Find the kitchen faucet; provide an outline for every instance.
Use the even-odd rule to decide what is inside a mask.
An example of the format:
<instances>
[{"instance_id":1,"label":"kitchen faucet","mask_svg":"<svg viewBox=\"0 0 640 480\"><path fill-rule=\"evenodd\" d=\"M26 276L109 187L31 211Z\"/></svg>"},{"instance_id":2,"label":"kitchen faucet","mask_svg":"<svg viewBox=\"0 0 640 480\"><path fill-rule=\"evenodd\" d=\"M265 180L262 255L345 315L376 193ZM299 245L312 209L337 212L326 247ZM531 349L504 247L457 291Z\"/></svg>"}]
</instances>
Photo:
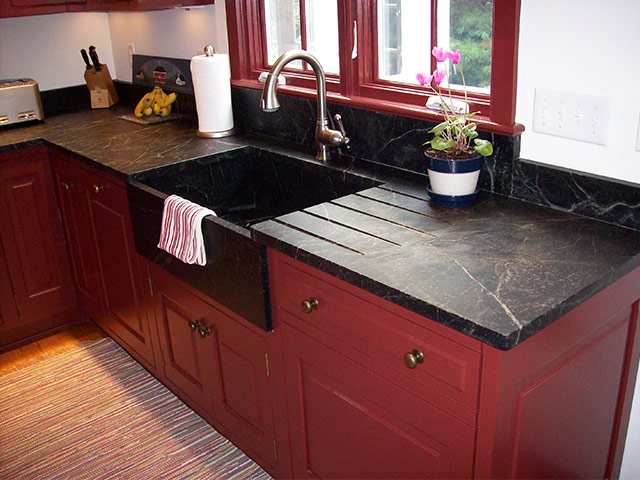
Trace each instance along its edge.
<instances>
[{"instance_id":1,"label":"kitchen faucet","mask_svg":"<svg viewBox=\"0 0 640 480\"><path fill-rule=\"evenodd\" d=\"M278 77L285 65L294 60L304 60L313 68L316 77L317 91L317 122L315 134L317 149L316 159L326 162L329 157L328 146L336 147L345 146L350 142L343 127L340 115L334 117L341 131L333 130L328 128L327 95L325 73L317 58L305 50L292 50L283 54L276 60L267 76L260 102L261 109L266 112L275 112L280 106L277 96Z\"/></svg>"}]
</instances>

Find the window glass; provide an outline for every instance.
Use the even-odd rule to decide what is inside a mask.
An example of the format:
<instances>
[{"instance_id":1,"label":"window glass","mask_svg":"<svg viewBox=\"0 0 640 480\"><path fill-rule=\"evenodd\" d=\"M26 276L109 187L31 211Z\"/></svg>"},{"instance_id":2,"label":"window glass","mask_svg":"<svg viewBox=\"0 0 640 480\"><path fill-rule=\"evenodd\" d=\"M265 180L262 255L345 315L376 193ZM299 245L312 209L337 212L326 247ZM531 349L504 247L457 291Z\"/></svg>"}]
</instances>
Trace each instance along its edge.
<instances>
[{"instance_id":1,"label":"window glass","mask_svg":"<svg viewBox=\"0 0 640 480\"><path fill-rule=\"evenodd\" d=\"M267 42L267 55L269 65L272 65L278 57L289 50L302 48L302 41L299 0L265 0L265 22ZM292 63L288 66L296 66L300 67L300 62L296 62L297 64Z\"/></svg>"},{"instance_id":2,"label":"window glass","mask_svg":"<svg viewBox=\"0 0 640 480\"><path fill-rule=\"evenodd\" d=\"M469 91L489 92L491 77L491 63L493 0L439 0L438 7L438 45L453 49L459 49L462 54L460 65ZM449 70L449 80L452 87L459 86L463 84L460 68L447 62Z\"/></svg>"},{"instance_id":3,"label":"window glass","mask_svg":"<svg viewBox=\"0 0 640 480\"><path fill-rule=\"evenodd\" d=\"M431 34L431 7L430 2L422 0L378 0L378 75L381 79L404 83L417 84L415 77L416 73L430 68Z\"/></svg>"},{"instance_id":4,"label":"window glass","mask_svg":"<svg viewBox=\"0 0 640 480\"><path fill-rule=\"evenodd\" d=\"M306 0L305 4L307 43L307 50L317 57L324 69L326 73L339 74L339 45L337 0Z\"/></svg>"},{"instance_id":5,"label":"window glass","mask_svg":"<svg viewBox=\"0 0 640 480\"><path fill-rule=\"evenodd\" d=\"M339 74L339 44L337 10L337 0L281 0L265 0L265 23L267 42L267 60L271 66L280 55L292 49L303 49L309 51L317 57L327 73ZM307 65L300 61L288 63L288 68L307 69Z\"/></svg>"}]
</instances>

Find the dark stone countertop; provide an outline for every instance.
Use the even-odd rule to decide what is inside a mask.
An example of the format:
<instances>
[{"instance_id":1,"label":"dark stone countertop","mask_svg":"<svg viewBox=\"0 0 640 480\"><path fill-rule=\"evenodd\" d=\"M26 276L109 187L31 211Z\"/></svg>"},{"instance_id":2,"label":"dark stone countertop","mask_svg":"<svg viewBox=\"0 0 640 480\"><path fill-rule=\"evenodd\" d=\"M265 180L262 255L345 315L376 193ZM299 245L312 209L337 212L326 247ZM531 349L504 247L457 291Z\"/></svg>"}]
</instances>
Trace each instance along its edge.
<instances>
[{"instance_id":1,"label":"dark stone countertop","mask_svg":"<svg viewBox=\"0 0 640 480\"><path fill-rule=\"evenodd\" d=\"M497 348L510 349L640 265L640 232L489 193L483 192L475 205L456 210L430 205L424 187L391 179L382 185L252 226L251 233L256 240L379 296ZM92 165L125 179L131 174L256 143L253 139L240 137L212 140L195 137L196 123L191 120L144 126L118 119L126 110L112 108L57 116L37 125L0 131L0 152L44 142L74 154Z\"/></svg>"},{"instance_id":2,"label":"dark stone countertop","mask_svg":"<svg viewBox=\"0 0 640 480\"><path fill-rule=\"evenodd\" d=\"M217 140L203 139L196 136L197 122L188 118L178 121L170 121L146 125L120 119L120 116L131 113L131 108L116 106L109 109L89 110L46 118L43 122L19 128L10 128L0 131L0 153L14 149L38 144L43 142L63 149L93 166L125 180L132 174L142 171L186 160L210 155L241 146L235 138Z\"/></svg>"}]
</instances>

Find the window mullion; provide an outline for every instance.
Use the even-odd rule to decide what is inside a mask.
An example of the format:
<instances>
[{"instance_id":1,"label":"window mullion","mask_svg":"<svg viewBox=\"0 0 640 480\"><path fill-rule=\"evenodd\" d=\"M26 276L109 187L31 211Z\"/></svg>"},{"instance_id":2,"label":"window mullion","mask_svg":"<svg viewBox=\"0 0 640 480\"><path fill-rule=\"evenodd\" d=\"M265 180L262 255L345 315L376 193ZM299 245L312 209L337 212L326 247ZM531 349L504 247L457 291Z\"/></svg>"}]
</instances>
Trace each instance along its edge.
<instances>
[{"instance_id":1,"label":"window mullion","mask_svg":"<svg viewBox=\"0 0 640 480\"><path fill-rule=\"evenodd\" d=\"M307 25L306 0L299 0L300 29L301 35L301 49L306 50L308 49L307 34ZM304 71L307 71L309 68L306 62L302 62L302 67Z\"/></svg>"},{"instance_id":2,"label":"window mullion","mask_svg":"<svg viewBox=\"0 0 640 480\"><path fill-rule=\"evenodd\" d=\"M431 44L429 50L429 55L431 66L431 73L437 68L437 62L435 58L430 54L434 46L437 46L438 40L438 0L431 0Z\"/></svg>"},{"instance_id":3,"label":"window mullion","mask_svg":"<svg viewBox=\"0 0 640 480\"><path fill-rule=\"evenodd\" d=\"M354 0L338 1L338 24L339 46L340 78L340 93L346 97L350 97L354 95L355 90L357 83L357 79L355 78L357 61L351 58L351 54L353 50L354 35L353 32L353 25L356 20Z\"/></svg>"}]
</instances>

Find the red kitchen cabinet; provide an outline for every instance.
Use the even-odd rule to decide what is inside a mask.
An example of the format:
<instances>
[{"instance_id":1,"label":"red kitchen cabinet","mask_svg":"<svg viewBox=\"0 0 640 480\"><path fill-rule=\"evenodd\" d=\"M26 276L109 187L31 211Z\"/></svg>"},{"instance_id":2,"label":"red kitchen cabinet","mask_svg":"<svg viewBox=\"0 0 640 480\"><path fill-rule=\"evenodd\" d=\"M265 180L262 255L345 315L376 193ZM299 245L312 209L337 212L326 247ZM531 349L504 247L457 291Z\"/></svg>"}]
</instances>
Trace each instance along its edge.
<instances>
[{"instance_id":1,"label":"red kitchen cabinet","mask_svg":"<svg viewBox=\"0 0 640 480\"><path fill-rule=\"evenodd\" d=\"M286 257L277 254L270 257L276 317L281 329L293 472L298 478L471 478L473 473L473 457L475 442L475 411L477 407L479 359L476 342L457 343L439 333L421 328L352 292L343 288L340 282ZM414 368L407 368L404 357L418 351L425 361Z\"/></svg>"},{"instance_id":2,"label":"red kitchen cabinet","mask_svg":"<svg viewBox=\"0 0 640 480\"><path fill-rule=\"evenodd\" d=\"M37 15L63 13L67 11L67 0L0 0L0 17L11 17Z\"/></svg>"},{"instance_id":3,"label":"red kitchen cabinet","mask_svg":"<svg viewBox=\"0 0 640 480\"><path fill-rule=\"evenodd\" d=\"M213 5L215 0L0 0L0 18L50 14L70 12L99 11L148 11L180 7L186 7L200 5Z\"/></svg>"},{"instance_id":4,"label":"red kitchen cabinet","mask_svg":"<svg viewBox=\"0 0 640 480\"><path fill-rule=\"evenodd\" d=\"M275 325L280 334L293 472L299 478L615 478L619 472L640 353L640 332L638 328L640 269L634 270L513 349L503 352L424 318L279 253L268 252Z\"/></svg>"},{"instance_id":5,"label":"red kitchen cabinet","mask_svg":"<svg viewBox=\"0 0 640 480\"><path fill-rule=\"evenodd\" d=\"M135 248L126 192L124 183L111 177L80 166L78 170L78 184L86 212L91 246L97 255L97 263L102 300L105 308L104 313L95 319L101 327L126 346L129 351L146 366L153 370L157 367L152 337L150 333L148 317L149 303L148 285L145 285Z\"/></svg>"},{"instance_id":6,"label":"red kitchen cabinet","mask_svg":"<svg viewBox=\"0 0 640 480\"><path fill-rule=\"evenodd\" d=\"M153 271L150 275L153 291L153 300L159 345L161 349L164 376L174 391L188 404L197 409L210 423L215 417L215 400L219 393L219 374L217 348L217 331L212 325L209 305L185 289L181 288L162 274Z\"/></svg>"},{"instance_id":7,"label":"red kitchen cabinet","mask_svg":"<svg viewBox=\"0 0 640 480\"><path fill-rule=\"evenodd\" d=\"M0 241L0 332L8 330L11 328L19 326L17 323L18 315L12 291L12 288L7 265L5 259L4 251Z\"/></svg>"},{"instance_id":8,"label":"red kitchen cabinet","mask_svg":"<svg viewBox=\"0 0 640 480\"><path fill-rule=\"evenodd\" d=\"M0 239L2 244L3 256L0 266L3 271L0 275L0 282L12 285L1 294L4 307L1 311L3 316L4 330L0 344L4 345L71 321L76 307L76 302L54 190L47 153L45 149L33 148L0 156ZM70 312L67 316L54 320L54 316L63 312ZM7 291L11 293L11 300Z\"/></svg>"},{"instance_id":9,"label":"red kitchen cabinet","mask_svg":"<svg viewBox=\"0 0 640 480\"><path fill-rule=\"evenodd\" d=\"M88 10L95 11L114 11L123 10L146 11L164 9L176 7L185 7L199 5L210 5L214 4L214 0L88 0Z\"/></svg>"},{"instance_id":10,"label":"red kitchen cabinet","mask_svg":"<svg viewBox=\"0 0 640 480\"><path fill-rule=\"evenodd\" d=\"M272 472L277 472L279 467L276 451L273 410L270 389L265 333L259 331L215 302L196 291L155 265L149 264L148 269L152 284L157 332L159 336L164 368L165 381L172 390L226 436ZM282 455L280 462L289 457Z\"/></svg>"},{"instance_id":11,"label":"red kitchen cabinet","mask_svg":"<svg viewBox=\"0 0 640 480\"><path fill-rule=\"evenodd\" d=\"M81 310L92 318L98 318L105 312L100 288L100 271L96 252L91 237L91 231L87 221L88 215L87 206L83 200L77 169L74 161L52 150L50 156L52 171L58 197L58 202L63 222L76 290L77 298Z\"/></svg>"}]
</instances>

